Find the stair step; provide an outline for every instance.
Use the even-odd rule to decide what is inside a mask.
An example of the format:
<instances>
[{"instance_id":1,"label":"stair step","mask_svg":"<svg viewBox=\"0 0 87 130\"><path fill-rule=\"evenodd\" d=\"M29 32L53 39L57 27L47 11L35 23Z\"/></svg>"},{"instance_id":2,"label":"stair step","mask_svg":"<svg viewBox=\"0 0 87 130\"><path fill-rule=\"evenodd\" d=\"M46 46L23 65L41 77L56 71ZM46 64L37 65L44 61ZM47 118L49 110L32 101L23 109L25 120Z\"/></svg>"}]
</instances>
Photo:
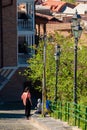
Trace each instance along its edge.
<instances>
[{"instance_id":1,"label":"stair step","mask_svg":"<svg viewBox=\"0 0 87 130\"><path fill-rule=\"evenodd\" d=\"M10 69L6 70L6 71L4 75L4 77L8 77L10 75L8 74L12 74L10 73L14 70L13 69Z\"/></svg>"},{"instance_id":2,"label":"stair step","mask_svg":"<svg viewBox=\"0 0 87 130\"><path fill-rule=\"evenodd\" d=\"M0 69L0 90L1 90L3 86L4 88L4 86L9 80L16 70L17 69L12 69L14 68L10 69Z\"/></svg>"}]
</instances>

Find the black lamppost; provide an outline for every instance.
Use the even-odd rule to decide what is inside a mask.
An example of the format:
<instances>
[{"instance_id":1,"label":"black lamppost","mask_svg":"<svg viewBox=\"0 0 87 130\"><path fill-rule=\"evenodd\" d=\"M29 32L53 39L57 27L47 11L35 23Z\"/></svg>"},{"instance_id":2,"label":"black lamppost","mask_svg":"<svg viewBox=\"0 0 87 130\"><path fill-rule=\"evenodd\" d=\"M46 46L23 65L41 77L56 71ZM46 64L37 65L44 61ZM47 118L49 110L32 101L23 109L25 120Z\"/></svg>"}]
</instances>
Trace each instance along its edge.
<instances>
[{"instance_id":1,"label":"black lamppost","mask_svg":"<svg viewBox=\"0 0 87 130\"><path fill-rule=\"evenodd\" d=\"M60 47L61 46L57 45L55 47L55 55L54 53L56 64L56 76L55 89L55 99L54 99L56 103L57 99L57 93L58 87L57 89L58 80L58 76L59 64L60 52Z\"/></svg>"},{"instance_id":2,"label":"black lamppost","mask_svg":"<svg viewBox=\"0 0 87 130\"><path fill-rule=\"evenodd\" d=\"M74 103L77 103L77 50L78 46L77 48L78 44L78 41L81 35L82 31L82 27L80 26L81 16L76 12L78 11L76 11L72 18L72 20L71 27L73 36L75 40L74 51L74 84L73 93Z\"/></svg>"}]
</instances>

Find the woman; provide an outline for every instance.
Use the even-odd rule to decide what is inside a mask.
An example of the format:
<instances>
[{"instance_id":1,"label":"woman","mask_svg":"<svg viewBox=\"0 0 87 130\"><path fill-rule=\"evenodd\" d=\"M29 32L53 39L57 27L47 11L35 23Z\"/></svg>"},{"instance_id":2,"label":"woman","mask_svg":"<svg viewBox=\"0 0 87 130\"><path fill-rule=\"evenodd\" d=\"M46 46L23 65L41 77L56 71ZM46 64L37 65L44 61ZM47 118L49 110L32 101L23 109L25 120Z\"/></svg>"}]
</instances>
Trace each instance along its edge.
<instances>
[{"instance_id":1,"label":"woman","mask_svg":"<svg viewBox=\"0 0 87 130\"><path fill-rule=\"evenodd\" d=\"M29 89L30 88L25 88L25 89L22 95L21 96L22 101L23 99L23 103L25 107L25 115L28 120L30 116L31 106L32 104L31 99L31 95Z\"/></svg>"}]
</instances>

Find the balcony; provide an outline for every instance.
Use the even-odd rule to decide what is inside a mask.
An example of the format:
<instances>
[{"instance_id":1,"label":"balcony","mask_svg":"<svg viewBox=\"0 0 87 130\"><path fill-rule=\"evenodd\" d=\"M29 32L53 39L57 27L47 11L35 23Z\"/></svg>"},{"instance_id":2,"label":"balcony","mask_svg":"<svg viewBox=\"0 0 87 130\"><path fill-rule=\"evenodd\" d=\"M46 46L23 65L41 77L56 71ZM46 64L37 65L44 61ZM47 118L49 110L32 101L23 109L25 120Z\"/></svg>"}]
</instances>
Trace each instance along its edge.
<instances>
[{"instance_id":1,"label":"balcony","mask_svg":"<svg viewBox=\"0 0 87 130\"><path fill-rule=\"evenodd\" d=\"M27 60L28 60L32 57L32 53L27 53L29 54L18 54L18 65L21 66L28 66L28 64Z\"/></svg>"},{"instance_id":2,"label":"balcony","mask_svg":"<svg viewBox=\"0 0 87 130\"><path fill-rule=\"evenodd\" d=\"M28 20L22 19L18 19L18 31L33 31L33 25L31 19L26 19Z\"/></svg>"}]
</instances>

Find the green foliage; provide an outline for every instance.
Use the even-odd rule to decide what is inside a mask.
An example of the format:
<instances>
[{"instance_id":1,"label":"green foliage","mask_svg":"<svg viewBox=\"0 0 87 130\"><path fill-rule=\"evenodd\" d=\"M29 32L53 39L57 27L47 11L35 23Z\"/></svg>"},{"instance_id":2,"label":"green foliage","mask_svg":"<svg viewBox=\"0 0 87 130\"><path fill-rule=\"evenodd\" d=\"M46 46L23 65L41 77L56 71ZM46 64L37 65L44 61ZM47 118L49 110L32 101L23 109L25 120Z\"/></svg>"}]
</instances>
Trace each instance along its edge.
<instances>
[{"instance_id":1,"label":"green foliage","mask_svg":"<svg viewBox=\"0 0 87 130\"><path fill-rule=\"evenodd\" d=\"M78 53L78 97L80 100L82 104L83 100L84 102L87 106L87 56L86 58L87 52L87 47L81 46L83 47L79 48Z\"/></svg>"},{"instance_id":2,"label":"green foliage","mask_svg":"<svg viewBox=\"0 0 87 130\"><path fill-rule=\"evenodd\" d=\"M63 0L66 2L73 3L77 2L74 0Z\"/></svg>"},{"instance_id":3,"label":"green foliage","mask_svg":"<svg viewBox=\"0 0 87 130\"><path fill-rule=\"evenodd\" d=\"M54 42L49 42L51 41L47 40L46 47L46 83L47 95L51 96L52 100L54 99L54 93L56 77L55 75L56 71L56 65L54 57L54 45L58 43L60 44L61 48L60 60L59 64L58 79L58 99L61 100L69 101L73 101L73 95L74 77L74 43L73 39L69 38L65 38L61 35L57 33L55 33L55 34L53 37ZM84 47L80 48L78 46L78 70L77 77L78 81L77 82L78 86L77 90L78 92L77 94L78 98L78 102L85 104L87 103L87 96L86 98L87 92L87 56L87 47L82 46ZM28 60L29 66L25 71L24 75L28 80L32 80L33 83L37 82L35 81L40 81L40 84L37 84L36 87L38 89L41 91L42 90L42 86L43 72L43 54L44 54L43 50L44 42L42 41L36 49L36 53L32 58ZM48 38L49 39L50 35Z\"/></svg>"}]
</instances>

